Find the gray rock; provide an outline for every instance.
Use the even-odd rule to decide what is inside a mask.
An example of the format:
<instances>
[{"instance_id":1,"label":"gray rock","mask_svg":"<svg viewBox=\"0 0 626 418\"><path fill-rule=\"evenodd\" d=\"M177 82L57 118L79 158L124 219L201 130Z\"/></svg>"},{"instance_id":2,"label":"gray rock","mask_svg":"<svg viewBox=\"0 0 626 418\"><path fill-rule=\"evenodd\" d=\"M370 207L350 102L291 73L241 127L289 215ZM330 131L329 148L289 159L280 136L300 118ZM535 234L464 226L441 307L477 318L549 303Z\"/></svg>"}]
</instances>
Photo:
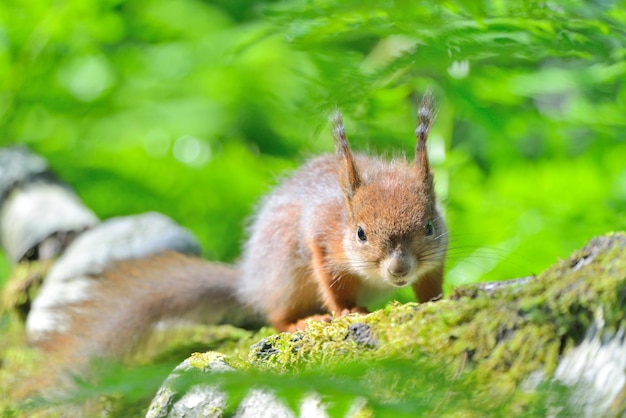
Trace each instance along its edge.
<instances>
[{"instance_id":1,"label":"gray rock","mask_svg":"<svg viewBox=\"0 0 626 418\"><path fill-rule=\"evenodd\" d=\"M61 253L75 235L97 224L99 220L92 211L85 207L73 191L51 173L45 160L22 147L14 148L0 149L0 242L11 261L17 262L24 258L35 259L51 258Z\"/></svg>"},{"instance_id":2,"label":"gray rock","mask_svg":"<svg viewBox=\"0 0 626 418\"><path fill-rule=\"evenodd\" d=\"M175 388L181 381L185 379L185 375L191 371L200 371L206 373L221 373L235 370L227 364L223 356L216 353L207 353L203 354L195 354L176 367L158 391L150 406L146 416L148 418L181 417L222 417L227 401L227 395L215 385L205 384L194 385L185 393L181 395Z\"/></svg>"},{"instance_id":3,"label":"gray rock","mask_svg":"<svg viewBox=\"0 0 626 418\"><path fill-rule=\"evenodd\" d=\"M3 200L9 193L17 185L32 181L32 179L40 177L51 177L48 165L45 159L31 152L26 147L20 146L0 149L0 205L3 205Z\"/></svg>"},{"instance_id":4,"label":"gray rock","mask_svg":"<svg viewBox=\"0 0 626 418\"><path fill-rule=\"evenodd\" d=\"M216 385L211 383L211 376L217 373L226 373L235 371L220 353L208 352L210 353L196 353L179 365L166 380L151 403L146 418L160 418L167 417L172 418L195 417L223 417L228 401L228 395ZM313 394L307 395L301 403L298 415L291 410L268 389L256 388L250 390L238 405L233 417L238 418L293 418L297 416L308 418L328 418L326 408L317 395ZM184 387L185 376L196 371L194 384L182 393L177 388ZM206 375L206 383L197 383L198 376Z\"/></svg>"},{"instance_id":5,"label":"gray rock","mask_svg":"<svg viewBox=\"0 0 626 418\"><path fill-rule=\"evenodd\" d=\"M139 215L115 218L106 221L78 236L51 268L33 304L26 323L27 334L32 342L39 342L49 331L65 331L66 318L61 307L98 296L89 294L94 278L113 262L127 259L138 258L168 250L191 254L200 254L200 247L196 239L190 232L173 222L170 218L158 213L147 213Z\"/></svg>"},{"instance_id":6,"label":"gray rock","mask_svg":"<svg viewBox=\"0 0 626 418\"><path fill-rule=\"evenodd\" d=\"M570 402L571 409L579 412L581 417L612 416L616 413L611 408L619 403L620 394L626 386L626 328L622 327L614 333L606 330L602 312L600 308L596 313L595 321L582 342L561 358L554 376L555 380L573 388L573 392Z\"/></svg>"}]
</instances>

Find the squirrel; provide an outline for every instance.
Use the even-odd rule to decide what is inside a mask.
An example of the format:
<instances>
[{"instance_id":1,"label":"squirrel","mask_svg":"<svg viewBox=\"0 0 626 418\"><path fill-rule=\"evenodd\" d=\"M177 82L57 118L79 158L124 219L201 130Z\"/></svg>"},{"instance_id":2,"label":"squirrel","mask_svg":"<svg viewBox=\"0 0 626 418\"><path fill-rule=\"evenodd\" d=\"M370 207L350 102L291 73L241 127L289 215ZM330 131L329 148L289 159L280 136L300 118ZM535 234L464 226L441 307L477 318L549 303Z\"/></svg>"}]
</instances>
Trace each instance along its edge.
<instances>
[{"instance_id":1,"label":"squirrel","mask_svg":"<svg viewBox=\"0 0 626 418\"><path fill-rule=\"evenodd\" d=\"M436 200L432 173L427 156L426 143L434 116L432 95L427 91L419 108L414 162L401 158L390 161L351 152L340 112L336 113L332 119L336 153L313 158L263 199L249 226L249 237L244 246L240 262L234 266L205 261L196 257L168 252L141 259L126 260L109 267L96 282L93 289L94 298L74 306L69 327L40 343L45 351L62 353L64 358L121 356L126 346L158 321L195 312L204 315L206 322L239 325L268 323L279 331L294 331L305 326L304 319L310 317L321 319L354 312L366 313L369 300L410 285L420 303L441 297L447 242L447 229Z\"/></svg>"}]
</instances>

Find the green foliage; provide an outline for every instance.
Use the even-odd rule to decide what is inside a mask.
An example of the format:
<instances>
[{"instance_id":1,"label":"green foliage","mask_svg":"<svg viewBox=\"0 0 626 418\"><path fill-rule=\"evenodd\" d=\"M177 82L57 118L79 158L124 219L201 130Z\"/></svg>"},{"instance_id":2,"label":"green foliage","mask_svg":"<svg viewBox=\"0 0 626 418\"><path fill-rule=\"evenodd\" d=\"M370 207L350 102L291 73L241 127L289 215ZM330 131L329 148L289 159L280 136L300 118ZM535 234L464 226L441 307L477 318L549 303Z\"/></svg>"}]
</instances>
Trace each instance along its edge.
<instances>
[{"instance_id":1,"label":"green foliage","mask_svg":"<svg viewBox=\"0 0 626 418\"><path fill-rule=\"evenodd\" d=\"M343 417L350 411L360 411L360 416L387 417L413 417L417 413L424 417L458 416L476 417L521 415L526 416L545 416L547 411L558 408L561 416L572 416L566 402L572 391L556 383L543 383L536 392L529 393L521 406L511 402L511 394L493 393L489 396L476 388L477 383L471 374L456 375L449 364L432 358L408 360L374 360L350 362L331 368L308 365L306 370L291 370L281 373L274 371L236 371L221 373L208 373L195 369L182 373L169 382L168 387L177 399L195 386L214 385L227 395L228 402L223 412L226 417L232 415L251 390L262 388L269 391L282 401L293 411L299 411L304 398L314 393L327 405L330 416ZM108 416L117 417L144 416L146 407L164 376L165 365L139 367L131 370L108 364L97 386L82 381L71 402L78 402L97 398L109 403ZM29 406L41 407L45 402Z\"/></svg>"},{"instance_id":2,"label":"green foliage","mask_svg":"<svg viewBox=\"0 0 626 418\"><path fill-rule=\"evenodd\" d=\"M224 2L145 0L136 2L94 1L7 0L0 7L0 144L25 143L48 158L55 169L102 218L154 209L166 213L197 233L209 258L234 259L243 238L243 221L274 177L312 153L331 149L325 115L337 105L346 113L348 132L355 148L389 153L412 152L415 100L427 87L434 88L441 109L431 143L431 154L452 232L448 284L527 275L538 271L597 233L624 228L626 203L625 145L623 135L626 95L623 89L626 15L621 2L455 1L437 3L382 0L371 2L342 1Z\"/></svg>"},{"instance_id":3,"label":"green foliage","mask_svg":"<svg viewBox=\"0 0 626 418\"><path fill-rule=\"evenodd\" d=\"M626 228L626 142L623 134L626 123L626 6L625 1L541 1L457 0L438 2L395 0L286 0L282 1L120 0L3 0L0 4L0 146L24 143L47 158L59 176L71 184L88 206L102 218L152 210L166 213L198 235L208 258L235 260L244 234L245 217L253 212L254 203L284 171L295 167L309 155L333 149L325 117L336 106L343 110L352 147L392 155L413 150L416 100L427 87L434 90L440 110L429 145L438 189L444 204L451 233L447 281L449 287L466 282L526 276L538 272L597 234ZM0 259L0 284L9 272L8 264Z\"/></svg>"},{"instance_id":4,"label":"green foliage","mask_svg":"<svg viewBox=\"0 0 626 418\"><path fill-rule=\"evenodd\" d=\"M173 389L178 393L185 393L194 385L209 382L220 386L229 396L229 407L235 411L238 404L233 399L243 399L253 388L264 387L271 390L278 398L287 402L292 410L298 411L305 396L315 392L328 406L331 416L347 416L347 412L355 406L367 407L375 417L398 416L415 416L417 411L422 416L441 416L462 410L470 416L478 416L485 414L503 412L503 405L495 399L488 405L473 398L468 398L467 393L471 392L473 381L464 378L454 379L446 366L438 362L385 360L340 365L332 370L315 368L307 371L289 372L284 374L249 372L216 373L209 375L202 373L188 373L179 379Z\"/></svg>"}]
</instances>

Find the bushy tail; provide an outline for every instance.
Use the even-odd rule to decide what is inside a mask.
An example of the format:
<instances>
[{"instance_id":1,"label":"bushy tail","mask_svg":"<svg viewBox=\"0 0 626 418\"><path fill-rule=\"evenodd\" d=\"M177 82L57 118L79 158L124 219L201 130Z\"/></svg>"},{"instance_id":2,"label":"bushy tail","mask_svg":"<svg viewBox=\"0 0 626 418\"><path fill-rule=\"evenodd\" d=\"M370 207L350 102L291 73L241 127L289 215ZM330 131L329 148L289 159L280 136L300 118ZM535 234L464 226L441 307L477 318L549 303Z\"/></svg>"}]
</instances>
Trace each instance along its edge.
<instances>
[{"instance_id":1,"label":"bushy tail","mask_svg":"<svg viewBox=\"0 0 626 418\"><path fill-rule=\"evenodd\" d=\"M128 260L116 264L94 278L94 285L89 289L90 299L62 308L67 320L65 329L50 333L37 344L53 361L74 372L81 373L91 360L98 358L117 360L129 353L158 323L170 319L185 319L204 324L231 324L236 326L252 328L262 325L264 321L261 317L236 299L236 288L239 282L239 272L233 266L208 262L201 259L172 252L168 252L142 259Z\"/></svg>"}]
</instances>

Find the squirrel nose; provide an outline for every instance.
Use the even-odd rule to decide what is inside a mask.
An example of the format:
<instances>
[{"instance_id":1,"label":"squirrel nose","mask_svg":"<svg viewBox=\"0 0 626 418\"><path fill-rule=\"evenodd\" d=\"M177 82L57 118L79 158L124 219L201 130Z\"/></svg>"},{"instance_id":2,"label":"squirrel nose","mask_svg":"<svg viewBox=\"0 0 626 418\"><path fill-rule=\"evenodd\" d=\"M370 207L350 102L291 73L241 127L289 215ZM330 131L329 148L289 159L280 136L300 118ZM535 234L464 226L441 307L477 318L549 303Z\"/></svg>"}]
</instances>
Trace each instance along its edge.
<instances>
[{"instance_id":1,"label":"squirrel nose","mask_svg":"<svg viewBox=\"0 0 626 418\"><path fill-rule=\"evenodd\" d=\"M410 272L410 267L409 263L405 260L401 258L392 259L387 268L388 273L393 276L397 278L401 278L406 276Z\"/></svg>"}]
</instances>

